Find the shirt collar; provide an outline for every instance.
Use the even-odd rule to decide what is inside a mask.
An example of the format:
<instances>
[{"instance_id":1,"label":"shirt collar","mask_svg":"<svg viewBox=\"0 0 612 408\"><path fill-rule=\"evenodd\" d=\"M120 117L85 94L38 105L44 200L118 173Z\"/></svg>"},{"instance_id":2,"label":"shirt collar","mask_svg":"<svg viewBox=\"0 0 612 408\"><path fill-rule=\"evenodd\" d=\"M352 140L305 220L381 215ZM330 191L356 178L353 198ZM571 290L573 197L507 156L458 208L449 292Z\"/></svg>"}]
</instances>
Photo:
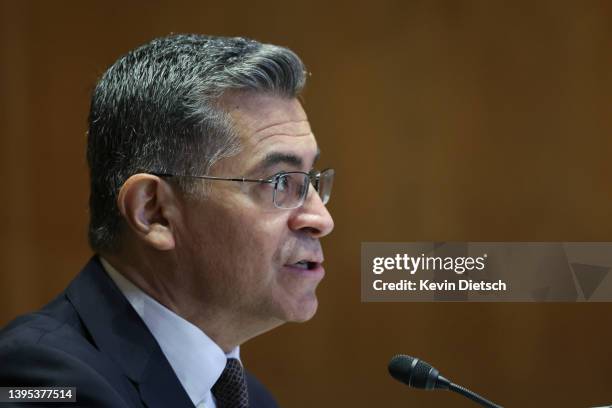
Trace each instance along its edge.
<instances>
[{"instance_id":1,"label":"shirt collar","mask_svg":"<svg viewBox=\"0 0 612 408\"><path fill-rule=\"evenodd\" d=\"M225 354L222 349L199 328L170 310L152 298L126 278L104 259L100 257L103 267L151 332L191 400L196 406L203 402L207 405L211 404L212 398L211 389L225 368L227 358L235 358L240 360L240 353L239 346Z\"/></svg>"}]
</instances>

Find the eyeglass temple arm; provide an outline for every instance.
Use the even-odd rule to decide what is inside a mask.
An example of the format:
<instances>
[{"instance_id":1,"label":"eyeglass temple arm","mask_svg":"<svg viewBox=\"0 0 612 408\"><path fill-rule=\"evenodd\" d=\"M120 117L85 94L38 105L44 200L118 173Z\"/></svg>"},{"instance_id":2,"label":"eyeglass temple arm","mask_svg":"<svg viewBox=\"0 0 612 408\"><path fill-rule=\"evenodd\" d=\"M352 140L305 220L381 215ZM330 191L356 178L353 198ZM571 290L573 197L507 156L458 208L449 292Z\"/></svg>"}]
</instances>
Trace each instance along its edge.
<instances>
[{"instance_id":1,"label":"eyeglass temple arm","mask_svg":"<svg viewBox=\"0 0 612 408\"><path fill-rule=\"evenodd\" d=\"M150 174L160 177L188 177L204 179L219 180L232 181L249 182L270 183L274 183L275 181L271 179L260 179L238 178L229 178L213 176L201 175L179 175L167 173L159 173L155 172Z\"/></svg>"}]
</instances>

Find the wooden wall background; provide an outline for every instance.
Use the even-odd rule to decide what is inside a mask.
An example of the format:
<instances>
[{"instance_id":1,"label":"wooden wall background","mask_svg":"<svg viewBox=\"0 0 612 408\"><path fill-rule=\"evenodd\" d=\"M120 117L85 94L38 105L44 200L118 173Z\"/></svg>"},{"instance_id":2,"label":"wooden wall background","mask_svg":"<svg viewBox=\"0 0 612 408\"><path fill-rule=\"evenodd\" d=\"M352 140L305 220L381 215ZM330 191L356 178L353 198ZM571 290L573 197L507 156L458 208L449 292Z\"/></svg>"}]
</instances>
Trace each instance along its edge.
<instances>
[{"instance_id":1,"label":"wooden wall background","mask_svg":"<svg viewBox=\"0 0 612 408\"><path fill-rule=\"evenodd\" d=\"M303 2L111 1L1 1L0 6L0 167L0 324L46 303L70 281L90 255L86 242L88 184L84 154L88 98L97 78L118 56L154 37L179 32L242 35L291 47L302 56L312 73L305 104L323 152L322 164L336 166L338 177L331 207L337 230L325 242L328 275L319 290L321 307L311 323L285 326L247 343L242 350L247 365L271 388L285 407L335 407L474 406L456 395L409 390L387 377L386 362L397 351L418 356L433 363L447 376L507 406L588 406L612 404L612 304L362 304L359 293L359 257L361 241L479 240L612 241L612 51L612 2L604 1L438 1Z\"/></svg>"}]
</instances>

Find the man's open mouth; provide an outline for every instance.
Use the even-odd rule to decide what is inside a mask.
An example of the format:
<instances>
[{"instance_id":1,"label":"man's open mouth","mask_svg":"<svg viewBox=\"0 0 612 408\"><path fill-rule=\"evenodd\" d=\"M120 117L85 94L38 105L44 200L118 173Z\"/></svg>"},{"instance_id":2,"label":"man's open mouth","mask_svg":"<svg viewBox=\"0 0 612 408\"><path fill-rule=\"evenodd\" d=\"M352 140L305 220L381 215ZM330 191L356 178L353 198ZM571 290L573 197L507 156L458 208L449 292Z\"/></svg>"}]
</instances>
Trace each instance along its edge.
<instances>
[{"instance_id":1,"label":"man's open mouth","mask_svg":"<svg viewBox=\"0 0 612 408\"><path fill-rule=\"evenodd\" d=\"M306 270L310 270L316 268L316 266L319 264L315 262L305 261L307 260L303 260L301 261L300 261L291 265L291 266Z\"/></svg>"}]
</instances>

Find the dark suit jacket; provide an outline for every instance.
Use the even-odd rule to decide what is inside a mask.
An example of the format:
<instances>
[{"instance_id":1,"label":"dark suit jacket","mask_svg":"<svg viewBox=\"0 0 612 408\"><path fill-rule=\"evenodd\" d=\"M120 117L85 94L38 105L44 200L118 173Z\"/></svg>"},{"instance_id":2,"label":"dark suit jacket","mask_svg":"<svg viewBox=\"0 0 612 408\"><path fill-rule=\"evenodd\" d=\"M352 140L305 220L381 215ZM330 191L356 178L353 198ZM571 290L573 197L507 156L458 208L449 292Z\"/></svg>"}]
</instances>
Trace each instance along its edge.
<instances>
[{"instance_id":1,"label":"dark suit jacket","mask_svg":"<svg viewBox=\"0 0 612 408\"><path fill-rule=\"evenodd\" d=\"M42 309L34 313L17 318L0 332L0 386L76 386L77 403L66 403L67 406L114 407L164 407L171 408L194 407L150 331L103 269L97 257L93 257L63 293ZM250 407L278 407L271 395L254 377L247 373Z\"/></svg>"}]
</instances>

